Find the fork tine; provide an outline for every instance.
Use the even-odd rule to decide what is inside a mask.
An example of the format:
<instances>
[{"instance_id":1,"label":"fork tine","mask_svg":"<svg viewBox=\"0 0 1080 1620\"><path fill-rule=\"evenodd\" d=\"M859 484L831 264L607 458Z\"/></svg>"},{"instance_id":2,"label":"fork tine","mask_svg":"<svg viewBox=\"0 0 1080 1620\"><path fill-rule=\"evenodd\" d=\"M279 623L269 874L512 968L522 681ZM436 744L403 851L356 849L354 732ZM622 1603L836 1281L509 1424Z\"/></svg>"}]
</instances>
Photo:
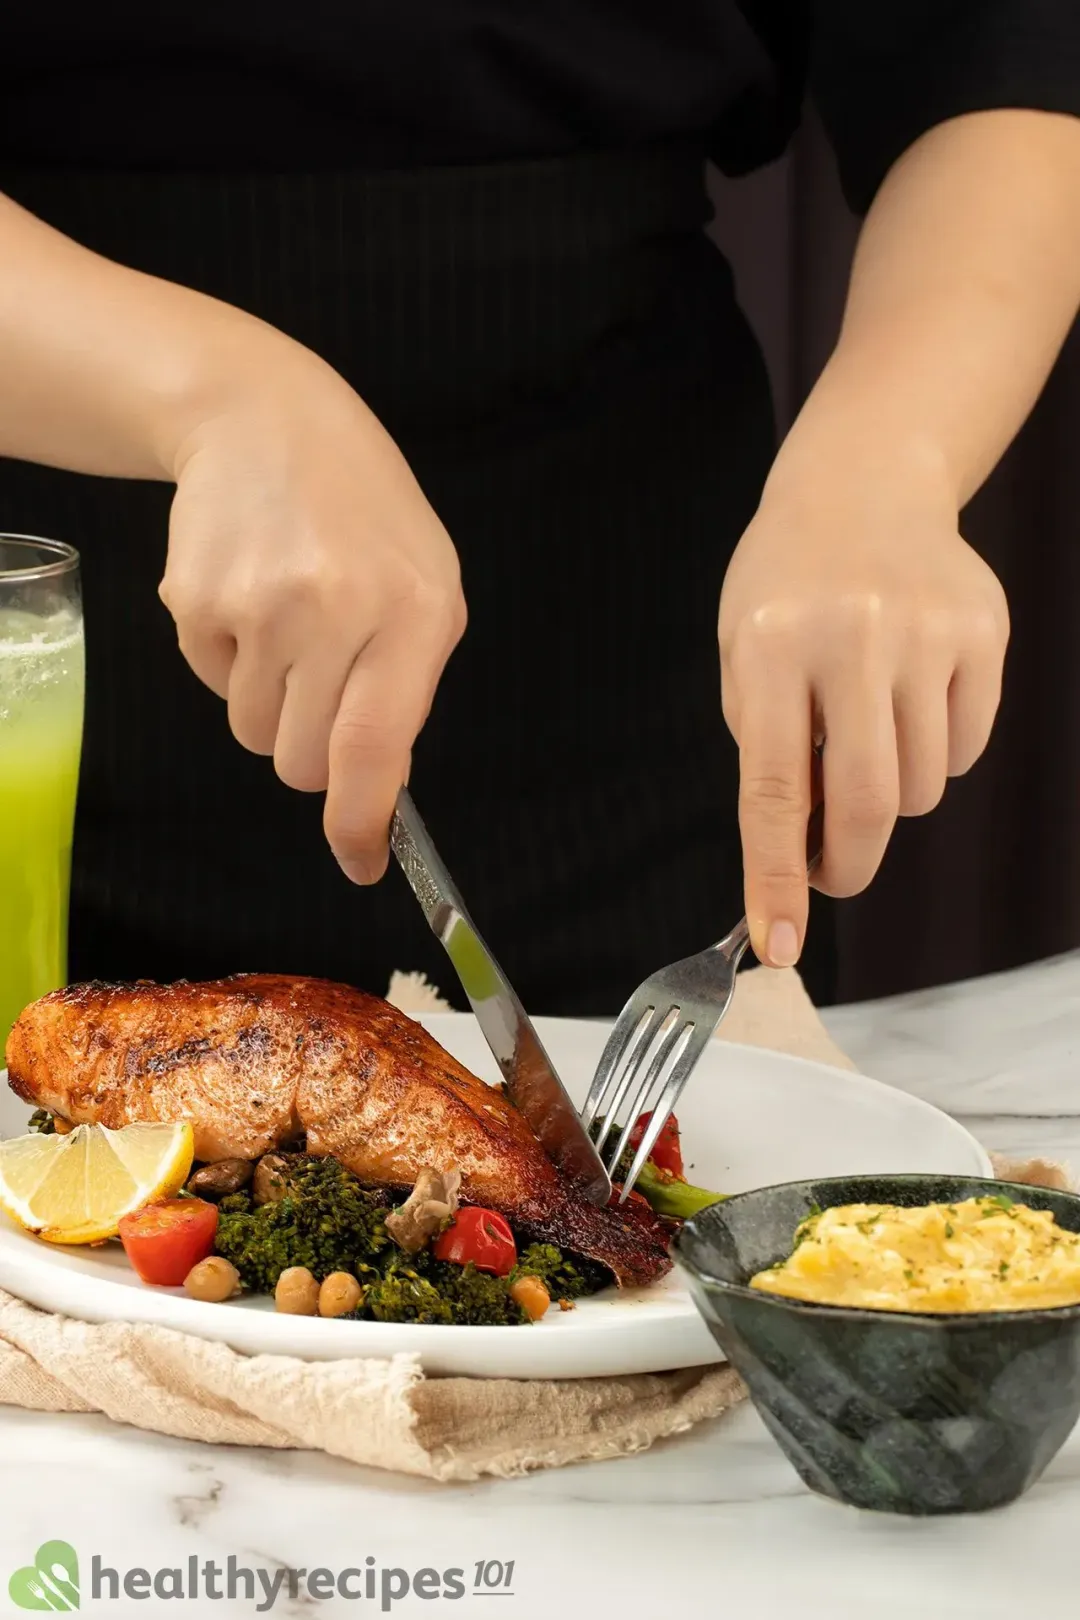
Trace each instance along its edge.
<instances>
[{"instance_id":1,"label":"fork tine","mask_svg":"<svg viewBox=\"0 0 1080 1620\"><path fill-rule=\"evenodd\" d=\"M656 1019L657 1008L653 1007L649 1009L649 1020L640 1040L634 1042L634 1048L627 1060L614 1095L606 1112L604 1127L597 1142L598 1153L612 1130L618 1130L618 1121L627 1093L639 1078L647 1058L656 1043L665 1041L667 1037L666 1027L671 1016L677 1009L669 1008L663 1018ZM628 1126L624 1127L614 1156L608 1161L609 1167L614 1165L624 1150L626 1130L631 1127L636 1116L635 1112L630 1114ZM636 1094L638 1100L646 1088L639 1085ZM656 1065L650 1064L649 1074L653 1073Z\"/></svg>"},{"instance_id":2,"label":"fork tine","mask_svg":"<svg viewBox=\"0 0 1080 1620\"><path fill-rule=\"evenodd\" d=\"M650 1006L640 1021L622 1067L622 1071L604 1112L604 1123L595 1143L598 1152L600 1152L610 1133L616 1126L624 1099L657 1035L659 1026L654 1023L656 1008Z\"/></svg>"},{"instance_id":3,"label":"fork tine","mask_svg":"<svg viewBox=\"0 0 1080 1620\"><path fill-rule=\"evenodd\" d=\"M582 1119L586 1129L591 1129L616 1072L625 1057L624 1073L631 1070L642 1041L655 1013L655 1007L649 1004L630 1029L627 1028L633 1007L633 1000L627 1004L611 1032L600 1059L594 1079L582 1111ZM606 1124L600 1140L606 1138L608 1128ZM613 1119L614 1110L608 1109L608 1118ZM621 1099L621 1090L615 1107Z\"/></svg>"},{"instance_id":4,"label":"fork tine","mask_svg":"<svg viewBox=\"0 0 1080 1620\"><path fill-rule=\"evenodd\" d=\"M650 1092L669 1061L673 1047L678 1042L680 1026L678 1006L670 1006L665 1014L654 1039L656 1044L643 1081L639 1086L631 1103L627 1119L614 1152L608 1161L609 1171L617 1165L627 1147L635 1122L645 1107ZM636 1078L642 1066L640 1062L627 1080ZM624 1094L629 1085L624 1085Z\"/></svg>"},{"instance_id":5,"label":"fork tine","mask_svg":"<svg viewBox=\"0 0 1080 1620\"><path fill-rule=\"evenodd\" d=\"M626 1202L644 1165L650 1156L685 1086L713 1032L711 1020L703 1025L687 1024L682 1025L679 1048L673 1058L669 1075L623 1184L619 1200L620 1205Z\"/></svg>"}]
</instances>

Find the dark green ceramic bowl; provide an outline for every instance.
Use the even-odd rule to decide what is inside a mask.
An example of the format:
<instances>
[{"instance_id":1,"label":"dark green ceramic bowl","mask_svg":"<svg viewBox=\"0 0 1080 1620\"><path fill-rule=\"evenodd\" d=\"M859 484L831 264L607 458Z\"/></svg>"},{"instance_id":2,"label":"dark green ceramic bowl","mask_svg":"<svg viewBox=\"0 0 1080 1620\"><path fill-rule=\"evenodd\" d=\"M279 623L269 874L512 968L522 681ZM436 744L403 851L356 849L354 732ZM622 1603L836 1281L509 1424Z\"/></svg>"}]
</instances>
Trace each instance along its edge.
<instances>
[{"instance_id":1,"label":"dark green ceramic bowl","mask_svg":"<svg viewBox=\"0 0 1080 1620\"><path fill-rule=\"evenodd\" d=\"M1017 1498L1037 1479L1080 1418L1080 1306L1012 1312L924 1315L808 1304L748 1288L750 1277L789 1255L795 1229L813 1209L856 1203L923 1205L1003 1193L1033 1208L1051 1211L1061 1227L1080 1232L1080 1196L978 1178L911 1175L858 1177L791 1183L741 1194L706 1209L683 1228L674 1248L700 1311L728 1359L741 1373L762 1418L806 1484L819 1493L860 1508L909 1514L968 1512L1000 1506Z\"/></svg>"}]
</instances>

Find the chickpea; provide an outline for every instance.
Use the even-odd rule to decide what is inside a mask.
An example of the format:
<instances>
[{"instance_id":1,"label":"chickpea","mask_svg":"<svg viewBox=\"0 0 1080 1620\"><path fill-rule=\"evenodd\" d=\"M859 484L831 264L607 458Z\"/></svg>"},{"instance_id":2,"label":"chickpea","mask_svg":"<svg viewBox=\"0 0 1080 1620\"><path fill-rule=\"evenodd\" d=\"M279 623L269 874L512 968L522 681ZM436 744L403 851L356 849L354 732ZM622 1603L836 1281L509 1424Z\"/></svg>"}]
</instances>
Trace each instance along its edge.
<instances>
[{"instance_id":1,"label":"chickpea","mask_svg":"<svg viewBox=\"0 0 1080 1620\"><path fill-rule=\"evenodd\" d=\"M549 1294L547 1289L538 1277L528 1275L520 1278L512 1284L510 1291L511 1297L526 1314L531 1321L539 1320L547 1311L551 1303Z\"/></svg>"},{"instance_id":2,"label":"chickpea","mask_svg":"<svg viewBox=\"0 0 1080 1620\"><path fill-rule=\"evenodd\" d=\"M320 1289L312 1273L306 1267L289 1267L280 1274L275 1291L275 1305L278 1312L312 1316L318 1313Z\"/></svg>"},{"instance_id":3,"label":"chickpea","mask_svg":"<svg viewBox=\"0 0 1080 1620\"><path fill-rule=\"evenodd\" d=\"M240 1290L240 1278L237 1269L226 1259L220 1256L213 1255L204 1259L191 1268L184 1280L184 1289L193 1299L217 1303L227 1301Z\"/></svg>"},{"instance_id":4,"label":"chickpea","mask_svg":"<svg viewBox=\"0 0 1080 1620\"><path fill-rule=\"evenodd\" d=\"M318 1311L320 1316L331 1318L340 1317L354 1310L360 1303L363 1296L363 1290L355 1277L348 1273L339 1271L331 1274L321 1284L318 1297Z\"/></svg>"}]
</instances>

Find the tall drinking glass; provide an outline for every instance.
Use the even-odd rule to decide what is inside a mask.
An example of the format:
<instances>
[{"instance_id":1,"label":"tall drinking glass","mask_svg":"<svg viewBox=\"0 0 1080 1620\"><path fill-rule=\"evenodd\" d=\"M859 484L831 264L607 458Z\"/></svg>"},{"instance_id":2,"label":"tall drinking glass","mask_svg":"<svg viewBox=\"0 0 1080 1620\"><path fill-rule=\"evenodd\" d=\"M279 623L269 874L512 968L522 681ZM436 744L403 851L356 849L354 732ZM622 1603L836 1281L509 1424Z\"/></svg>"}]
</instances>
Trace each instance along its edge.
<instances>
[{"instance_id":1,"label":"tall drinking glass","mask_svg":"<svg viewBox=\"0 0 1080 1620\"><path fill-rule=\"evenodd\" d=\"M84 692L84 651L78 553L65 544L31 537L0 535L0 1062L10 1027L29 1002L66 982L68 912L73 828L82 736Z\"/></svg>"}]
</instances>

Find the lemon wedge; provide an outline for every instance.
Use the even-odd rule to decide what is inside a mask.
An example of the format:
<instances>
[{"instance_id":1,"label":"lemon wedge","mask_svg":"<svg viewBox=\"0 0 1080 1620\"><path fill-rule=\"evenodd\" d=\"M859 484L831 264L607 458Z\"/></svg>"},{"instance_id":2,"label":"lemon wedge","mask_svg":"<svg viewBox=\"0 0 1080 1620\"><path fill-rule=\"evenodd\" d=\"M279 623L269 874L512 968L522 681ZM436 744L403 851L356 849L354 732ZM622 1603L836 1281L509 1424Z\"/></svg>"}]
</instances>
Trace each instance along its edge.
<instances>
[{"instance_id":1,"label":"lemon wedge","mask_svg":"<svg viewBox=\"0 0 1080 1620\"><path fill-rule=\"evenodd\" d=\"M173 1196L186 1182L194 1157L193 1130L189 1124L132 1124L115 1131L101 1125L79 1126L66 1135L35 1134L0 1142L0 1207L20 1225L48 1242L71 1244L97 1243L116 1235L120 1218L143 1205Z\"/></svg>"}]
</instances>

